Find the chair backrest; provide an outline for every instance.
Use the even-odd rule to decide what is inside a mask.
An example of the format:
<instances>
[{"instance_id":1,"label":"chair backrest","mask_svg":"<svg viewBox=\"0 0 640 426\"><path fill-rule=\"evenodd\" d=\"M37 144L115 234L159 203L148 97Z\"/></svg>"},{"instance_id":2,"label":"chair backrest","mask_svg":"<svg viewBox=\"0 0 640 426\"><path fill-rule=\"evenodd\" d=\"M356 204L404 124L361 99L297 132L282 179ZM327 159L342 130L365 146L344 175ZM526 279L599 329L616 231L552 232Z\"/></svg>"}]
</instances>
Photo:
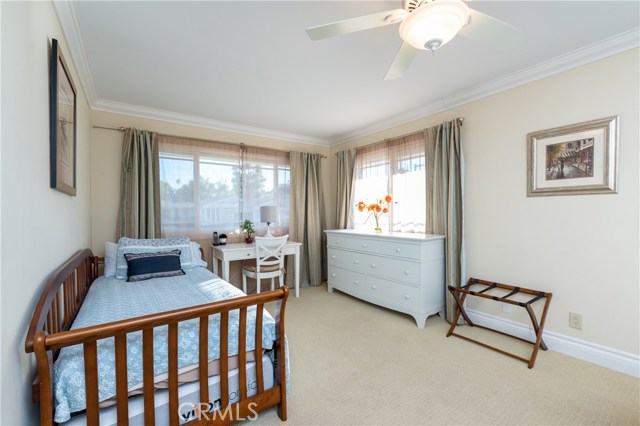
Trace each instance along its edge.
<instances>
[{"instance_id":1,"label":"chair backrest","mask_svg":"<svg viewBox=\"0 0 640 426\"><path fill-rule=\"evenodd\" d=\"M280 237L255 237L256 252L257 272L260 272L261 267L278 265L281 270L284 266L284 253L288 239L288 234Z\"/></svg>"}]
</instances>

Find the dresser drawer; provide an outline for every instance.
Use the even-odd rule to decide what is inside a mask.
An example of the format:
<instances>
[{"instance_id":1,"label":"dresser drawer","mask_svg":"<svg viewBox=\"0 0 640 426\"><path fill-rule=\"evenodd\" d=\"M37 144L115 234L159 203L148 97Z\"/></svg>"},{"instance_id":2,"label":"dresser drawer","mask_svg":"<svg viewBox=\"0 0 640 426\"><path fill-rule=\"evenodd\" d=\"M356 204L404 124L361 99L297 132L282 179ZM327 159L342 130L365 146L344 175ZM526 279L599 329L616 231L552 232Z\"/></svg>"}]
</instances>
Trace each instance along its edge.
<instances>
[{"instance_id":1,"label":"dresser drawer","mask_svg":"<svg viewBox=\"0 0 640 426\"><path fill-rule=\"evenodd\" d=\"M328 248L328 265L363 274L372 275L406 283L415 286L419 286L420 282L420 264L416 262L412 262L407 260L382 257L368 254L348 251L332 248Z\"/></svg>"},{"instance_id":2,"label":"dresser drawer","mask_svg":"<svg viewBox=\"0 0 640 426\"><path fill-rule=\"evenodd\" d=\"M373 301L377 301L384 306L392 306L404 310L415 311L419 310L420 302L420 288L387 281L375 277L371 277L361 287L360 292Z\"/></svg>"},{"instance_id":3,"label":"dresser drawer","mask_svg":"<svg viewBox=\"0 0 640 426\"><path fill-rule=\"evenodd\" d=\"M393 241L380 241L377 245L377 254L388 256L399 257L416 260L420 260L421 254L421 249L420 245L415 244L411 244Z\"/></svg>"},{"instance_id":4,"label":"dresser drawer","mask_svg":"<svg viewBox=\"0 0 640 426\"><path fill-rule=\"evenodd\" d=\"M382 306L389 306L404 311L419 312L420 302L420 289L412 286L387 281L383 279L371 276L364 275L356 272L333 267L329 267L329 287L333 287L357 297Z\"/></svg>"},{"instance_id":5,"label":"dresser drawer","mask_svg":"<svg viewBox=\"0 0 640 426\"><path fill-rule=\"evenodd\" d=\"M375 238L362 238L350 236L346 236L328 235L328 247L341 248L341 249L358 251L378 255L394 257L398 257L415 260L420 260L421 256L421 246L417 244L406 243L388 239L386 240Z\"/></svg>"},{"instance_id":6,"label":"dresser drawer","mask_svg":"<svg viewBox=\"0 0 640 426\"><path fill-rule=\"evenodd\" d=\"M345 236L345 237L333 235L328 235L328 239L327 241L328 247L341 248L341 249L362 251L366 252L377 253L377 245L380 243L377 241L372 239L352 237L353 236Z\"/></svg>"},{"instance_id":7,"label":"dresser drawer","mask_svg":"<svg viewBox=\"0 0 640 426\"><path fill-rule=\"evenodd\" d=\"M328 248L328 265L360 273L366 273L368 270L368 265L370 256L364 253L350 251L333 248Z\"/></svg>"}]
</instances>

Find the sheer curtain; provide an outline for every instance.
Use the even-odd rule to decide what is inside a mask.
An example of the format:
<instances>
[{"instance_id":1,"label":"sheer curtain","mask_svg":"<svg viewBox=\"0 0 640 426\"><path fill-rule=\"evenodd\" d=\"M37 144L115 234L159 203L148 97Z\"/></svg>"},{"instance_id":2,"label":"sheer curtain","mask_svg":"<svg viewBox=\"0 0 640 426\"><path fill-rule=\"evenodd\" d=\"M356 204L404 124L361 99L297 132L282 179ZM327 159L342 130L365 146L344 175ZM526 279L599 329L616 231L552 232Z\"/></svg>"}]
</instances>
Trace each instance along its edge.
<instances>
[{"instance_id":1,"label":"sheer curtain","mask_svg":"<svg viewBox=\"0 0 640 426\"><path fill-rule=\"evenodd\" d=\"M276 222L271 224L271 233L275 235L284 235L288 233L289 227L290 172L289 164L290 156L288 152L252 147L244 147L242 157L242 218L252 220L256 226L256 230L259 235L266 233L267 224L261 222L260 213L260 206L275 206L278 218Z\"/></svg>"},{"instance_id":2,"label":"sheer curtain","mask_svg":"<svg viewBox=\"0 0 640 426\"><path fill-rule=\"evenodd\" d=\"M313 286L319 286L326 277L326 256L324 238L325 220L322 189L321 168L321 154L290 152L291 178L291 196L292 202L290 208L290 240L301 242L300 275L301 282ZM287 274L287 284L291 287L292 274ZM292 259L289 259L288 269L293 270Z\"/></svg>"},{"instance_id":3,"label":"sheer curtain","mask_svg":"<svg viewBox=\"0 0 640 426\"><path fill-rule=\"evenodd\" d=\"M128 128L124 134L122 150L121 195L118 218L117 237L146 238L156 238L160 236L160 193L158 184L159 164L158 144L155 133Z\"/></svg>"},{"instance_id":4,"label":"sheer curtain","mask_svg":"<svg viewBox=\"0 0 640 426\"><path fill-rule=\"evenodd\" d=\"M337 177L336 200L336 212L335 225L336 229L343 229L348 228L351 203L353 182L353 178L355 162L355 149L348 149L336 153L337 159Z\"/></svg>"},{"instance_id":5,"label":"sheer curtain","mask_svg":"<svg viewBox=\"0 0 640 426\"><path fill-rule=\"evenodd\" d=\"M368 230L373 229L374 222L367 212L360 212L354 207L357 202L362 201L368 204L384 198L388 194L392 195L393 203L389 214L382 215L380 224L383 230L402 232L425 232L426 203L425 198L426 189L425 176L425 149L424 132L393 139L377 144L359 148L356 153L353 191L350 206L350 228Z\"/></svg>"},{"instance_id":6,"label":"sheer curtain","mask_svg":"<svg viewBox=\"0 0 640 426\"><path fill-rule=\"evenodd\" d=\"M425 141L428 163L427 186L427 196L429 207L426 229L428 233L441 234L446 235L445 248L445 309L446 319L451 322L455 313L455 302L446 287L450 285L456 287L461 285L463 265L463 212L462 175L463 171L461 139L460 132L460 120L454 120L425 130Z\"/></svg>"},{"instance_id":7,"label":"sheer curtain","mask_svg":"<svg viewBox=\"0 0 640 426\"><path fill-rule=\"evenodd\" d=\"M228 234L231 242L235 239L240 242L240 238L236 233L241 217L241 146L230 144L159 135L158 139L160 152L160 184L162 219L162 236L186 235L194 240L203 240L210 239L214 231Z\"/></svg>"}]
</instances>

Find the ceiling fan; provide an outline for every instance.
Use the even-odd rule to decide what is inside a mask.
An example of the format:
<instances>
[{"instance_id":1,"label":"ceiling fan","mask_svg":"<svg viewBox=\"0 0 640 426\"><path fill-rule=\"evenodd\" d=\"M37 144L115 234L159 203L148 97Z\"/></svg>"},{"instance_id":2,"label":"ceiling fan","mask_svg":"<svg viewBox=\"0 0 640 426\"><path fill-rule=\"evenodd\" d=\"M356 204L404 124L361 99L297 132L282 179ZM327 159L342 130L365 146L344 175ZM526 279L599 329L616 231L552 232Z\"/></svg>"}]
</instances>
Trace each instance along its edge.
<instances>
[{"instance_id":1,"label":"ceiling fan","mask_svg":"<svg viewBox=\"0 0 640 426\"><path fill-rule=\"evenodd\" d=\"M319 40L335 36L384 26L400 22L399 32L403 43L383 79L388 80L398 79L405 73L419 50L429 50L433 53L458 34L492 43L502 40L514 40L517 36L515 28L497 19L470 8L461 0L403 0L403 9L395 9L308 28L306 31L311 40Z\"/></svg>"}]
</instances>

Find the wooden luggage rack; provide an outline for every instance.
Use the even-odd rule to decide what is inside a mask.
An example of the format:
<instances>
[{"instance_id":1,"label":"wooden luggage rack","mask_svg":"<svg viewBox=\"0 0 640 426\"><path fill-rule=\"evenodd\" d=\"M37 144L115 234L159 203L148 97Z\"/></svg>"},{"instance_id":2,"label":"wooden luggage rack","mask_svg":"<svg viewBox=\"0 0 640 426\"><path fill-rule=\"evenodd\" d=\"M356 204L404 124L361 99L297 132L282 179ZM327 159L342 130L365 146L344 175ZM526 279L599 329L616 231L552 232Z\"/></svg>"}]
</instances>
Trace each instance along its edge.
<instances>
[{"instance_id":1,"label":"wooden luggage rack","mask_svg":"<svg viewBox=\"0 0 640 426\"><path fill-rule=\"evenodd\" d=\"M455 315L446 337L453 335L528 363L528 368L531 369L534 365L539 347L547 351L547 347L542 338L545 321L552 296L552 294L530 289L492 282L485 281L474 278L470 278L465 286L458 288L448 286L449 290L456 301L457 307ZM534 342L506 333L486 327L474 324L467 315L464 308L464 301L468 295L475 296L500 302L523 307L529 315L535 332L536 338ZM476 326L485 329L517 339L533 345L533 349L529 359L525 358L459 334L453 333L458 322L460 315L462 315L465 321L471 326ZM531 305L542 299L546 299L539 325ZM535 296L525 302L509 299L519 293ZM503 296L485 294L492 289L500 289L509 291L509 293ZM474 286L485 286L478 291L470 290Z\"/></svg>"}]
</instances>

